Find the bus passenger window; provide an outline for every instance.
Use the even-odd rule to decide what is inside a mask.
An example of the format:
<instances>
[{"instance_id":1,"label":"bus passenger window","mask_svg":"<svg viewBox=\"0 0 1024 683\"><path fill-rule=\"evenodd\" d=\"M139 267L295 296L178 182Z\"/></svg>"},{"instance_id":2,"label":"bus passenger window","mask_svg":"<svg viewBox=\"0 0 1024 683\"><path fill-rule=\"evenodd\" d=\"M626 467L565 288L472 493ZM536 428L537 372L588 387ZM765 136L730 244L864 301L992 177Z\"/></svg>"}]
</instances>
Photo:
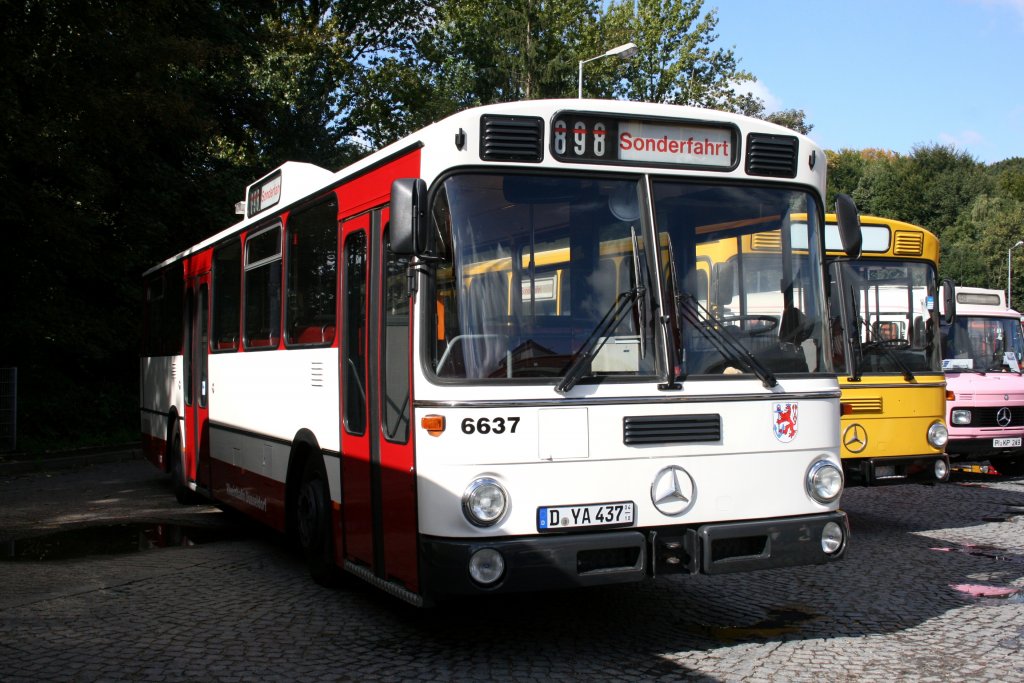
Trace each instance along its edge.
<instances>
[{"instance_id":1,"label":"bus passenger window","mask_svg":"<svg viewBox=\"0 0 1024 683\"><path fill-rule=\"evenodd\" d=\"M245 290L245 349L276 348L280 337L281 276L281 226L277 225L246 239Z\"/></svg>"},{"instance_id":2,"label":"bus passenger window","mask_svg":"<svg viewBox=\"0 0 1024 683\"><path fill-rule=\"evenodd\" d=\"M365 431L367 398L366 393L366 334L367 330L366 289L366 254L367 237L365 231L351 233L346 240L344 250L344 275L343 290L345 299L342 338L343 367L340 371L343 395L343 413L346 430L352 434L361 434Z\"/></svg>"},{"instance_id":3,"label":"bus passenger window","mask_svg":"<svg viewBox=\"0 0 1024 683\"><path fill-rule=\"evenodd\" d=\"M240 297L241 253L240 242L236 240L216 250L213 257L212 351L237 350L240 318Z\"/></svg>"},{"instance_id":4,"label":"bus passenger window","mask_svg":"<svg viewBox=\"0 0 1024 683\"><path fill-rule=\"evenodd\" d=\"M329 200L291 216L286 227L288 248L286 291L286 343L290 345L329 345L334 341L336 320L337 250L337 201L332 193Z\"/></svg>"}]
</instances>

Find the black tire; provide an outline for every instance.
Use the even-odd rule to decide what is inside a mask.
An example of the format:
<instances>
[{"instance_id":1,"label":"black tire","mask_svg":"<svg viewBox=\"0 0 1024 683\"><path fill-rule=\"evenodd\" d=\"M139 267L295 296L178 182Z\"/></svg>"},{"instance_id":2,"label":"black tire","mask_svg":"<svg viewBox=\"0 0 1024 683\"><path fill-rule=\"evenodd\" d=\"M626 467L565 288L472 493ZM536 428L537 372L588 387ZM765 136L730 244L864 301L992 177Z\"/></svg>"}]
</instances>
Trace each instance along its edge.
<instances>
[{"instance_id":1,"label":"black tire","mask_svg":"<svg viewBox=\"0 0 1024 683\"><path fill-rule=\"evenodd\" d=\"M334 586L340 581L340 571L334 561L334 543L329 490L321 456L318 452L308 459L298 491L295 507L295 527L298 543L312 578L321 585Z\"/></svg>"}]
</instances>

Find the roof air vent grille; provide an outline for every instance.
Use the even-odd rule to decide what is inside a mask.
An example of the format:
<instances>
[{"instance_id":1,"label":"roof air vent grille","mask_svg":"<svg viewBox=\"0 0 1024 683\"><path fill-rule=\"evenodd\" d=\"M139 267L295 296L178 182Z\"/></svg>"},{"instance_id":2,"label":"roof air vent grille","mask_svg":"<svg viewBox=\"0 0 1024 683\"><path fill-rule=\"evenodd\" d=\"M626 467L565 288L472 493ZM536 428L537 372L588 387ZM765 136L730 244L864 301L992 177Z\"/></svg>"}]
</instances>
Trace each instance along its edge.
<instances>
[{"instance_id":1,"label":"roof air vent grille","mask_svg":"<svg viewBox=\"0 0 1024 683\"><path fill-rule=\"evenodd\" d=\"M480 158L489 161L502 161L539 162L543 160L544 153L543 144L543 119L537 117L515 116L483 115L481 119L480 146Z\"/></svg>"}]
</instances>

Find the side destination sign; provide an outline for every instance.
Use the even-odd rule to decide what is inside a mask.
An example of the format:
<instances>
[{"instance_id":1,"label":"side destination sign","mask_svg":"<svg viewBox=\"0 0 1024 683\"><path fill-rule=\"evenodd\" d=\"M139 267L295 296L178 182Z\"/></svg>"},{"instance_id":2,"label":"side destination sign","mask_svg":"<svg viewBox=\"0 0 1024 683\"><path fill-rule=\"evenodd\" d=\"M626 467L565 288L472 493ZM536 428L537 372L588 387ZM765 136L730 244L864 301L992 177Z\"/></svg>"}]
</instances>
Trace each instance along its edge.
<instances>
[{"instance_id":1,"label":"side destination sign","mask_svg":"<svg viewBox=\"0 0 1024 683\"><path fill-rule=\"evenodd\" d=\"M738 130L733 126L717 126L658 119L622 119L614 117L561 111L554 119L551 130L551 146L553 155L562 162L636 164L729 170L735 167L738 157Z\"/></svg>"},{"instance_id":2,"label":"side destination sign","mask_svg":"<svg viewBox=\"0 0 1024 683\"><path fill-rule=\"evenodd\" d=\"M251 217L277 204L281 200L282 180L281 170L276 172L250 186L247 199L247 216Z\"/></svg>"}]
</instances>

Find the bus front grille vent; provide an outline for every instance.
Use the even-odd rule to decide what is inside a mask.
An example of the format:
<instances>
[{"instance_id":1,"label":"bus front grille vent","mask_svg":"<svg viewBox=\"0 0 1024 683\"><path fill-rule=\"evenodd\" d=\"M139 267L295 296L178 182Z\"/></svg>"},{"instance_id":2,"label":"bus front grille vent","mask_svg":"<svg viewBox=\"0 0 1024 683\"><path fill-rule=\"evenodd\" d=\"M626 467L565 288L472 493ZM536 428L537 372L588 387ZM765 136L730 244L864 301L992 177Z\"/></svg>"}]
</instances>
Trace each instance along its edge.
<instances>
[{"instance_id":1,"label":"bus front grille vent","mask_svg":"<svg viewBox=\"0 0 1024 683\"><path fill-rule=\"evenodd\" d=\"M782 244L781 235L781 231L777 230L772 231L758 232L751 235L751 248L756 251L766 251L774 253L780 253Z\"/></svg>"},{"instance_id":2,"label":"bus front grille vent","mask_svg":"<svg viewBox=\"0 0 1024 683\"><path fill-rule=\"evenodd\" d=\"M883 410L883 399L879 396L874 397L867 397L845 398L841 402L849 406L848 410L852 413L860 414L863 413L881 413Z\"/></svg>"},{"instance_id":3,"label":"bus front grille vent","mask_svg":"<svg viewBox=\"0 0 1024 683\"><path fill-rule=\"evenodd\" d=\"M701 414L697 415L671 415L623 417L623 442L627 445L659 445L663 444L719 442L721 438L721 419L719 414Z\"/></svg>"},{"instance_id":4,"label":"bus front grille vent","mask_svg":"<svg viewBox=\"0 0 1024 683\"><path fill-rule=\"evenodd\" d=\"M541 162L544 156L543 139L543 120L539 117L482 115L481 119L480 140L480 156L483 160L498 161Z\"/></svg>"},{"instance_id":5,"label":"bus front grille vent","mask_svg":"<svg viewBox=\"0 0 1024 683\"><path fill-rule=\"evenodd\" d=\"M746 158L746 170L748 174L759 176L795 178L797 173L797 156L800 143L796 137L790 136L763 134L751 134L747 137Z\"/></svg>"},{"instance_id":6,"label":"bus front grille vent","mask_svg":"<svg viewBox=\"0 0 1024 683\"><path fill-rule=\"evenodd\" d=\"M893 244L893 253L898 256L920 257L923 252L924 235L920 233L916 233L905 231L896 231Z\"/></svg>"}]
</instances>

